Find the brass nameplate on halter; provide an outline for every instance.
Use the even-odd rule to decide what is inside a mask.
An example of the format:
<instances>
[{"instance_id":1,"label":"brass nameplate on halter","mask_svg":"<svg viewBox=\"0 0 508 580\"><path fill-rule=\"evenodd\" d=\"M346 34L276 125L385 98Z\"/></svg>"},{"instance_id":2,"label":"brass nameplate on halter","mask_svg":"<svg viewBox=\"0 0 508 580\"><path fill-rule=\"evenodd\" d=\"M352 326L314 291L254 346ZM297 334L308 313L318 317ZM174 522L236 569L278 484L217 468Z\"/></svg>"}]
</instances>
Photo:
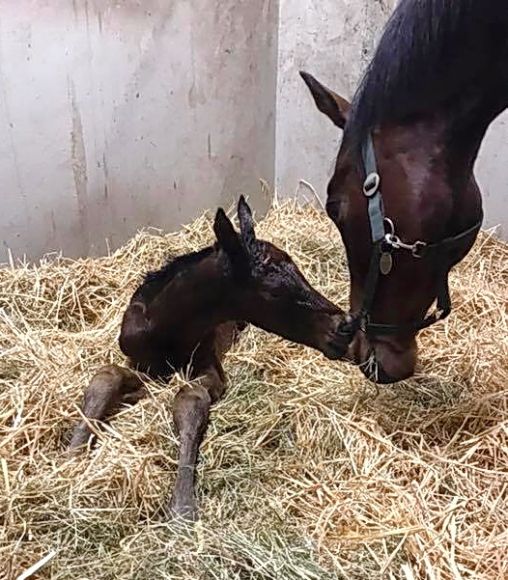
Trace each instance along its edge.
<instances>
[{"instance_id":1,"label":"brass nameplate on halter","mask_svg":"<svg viewBox=\"0 0 508 580\"><path fill-rule=\"evenodd\" d=\"M382 252L380 258L380 260L379 265L381 274L385 275L385 276L389 274L391 272L393 265L393 259L391 253L387 252Z\"/></svg>"}]
</instances>

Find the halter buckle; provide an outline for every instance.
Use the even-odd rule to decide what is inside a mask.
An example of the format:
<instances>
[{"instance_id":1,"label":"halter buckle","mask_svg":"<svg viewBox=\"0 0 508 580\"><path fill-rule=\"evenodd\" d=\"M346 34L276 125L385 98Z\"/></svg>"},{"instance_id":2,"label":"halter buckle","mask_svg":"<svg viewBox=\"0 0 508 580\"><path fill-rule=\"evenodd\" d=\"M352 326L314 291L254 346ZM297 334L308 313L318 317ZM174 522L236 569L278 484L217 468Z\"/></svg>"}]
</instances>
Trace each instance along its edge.
<instances>
[{"instance_id":1,"label":"halter buckle","mask_svg":"<svg viewBox=\"0 0 508 580\"><path fill-rule=\"evenodd\" d=\"M371 172L366 178L363 185L363 192L366 197L369 198L375 195L379 190L381 180L379 174L375 172Z\"/></svg>"},{"instance_id":2,"label":"halter buckle","mask_svg":"<svg viewBox=\"0 0 508 580\"><path fill-rule=\"evenodd\" d=\"M422 258L425 254L426 249L427 247L427 243L420 241L416 241L413 245L412 250L412 254L414 258Z\"/></svg>"}]
</instances>

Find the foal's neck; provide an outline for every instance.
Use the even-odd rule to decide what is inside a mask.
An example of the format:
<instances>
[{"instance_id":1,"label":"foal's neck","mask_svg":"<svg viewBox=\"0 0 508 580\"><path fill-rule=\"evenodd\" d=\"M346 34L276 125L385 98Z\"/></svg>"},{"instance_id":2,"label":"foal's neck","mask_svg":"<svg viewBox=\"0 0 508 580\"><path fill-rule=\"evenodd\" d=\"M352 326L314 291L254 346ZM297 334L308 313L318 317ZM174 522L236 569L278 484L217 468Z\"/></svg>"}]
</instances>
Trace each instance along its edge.
<instances>
[{"instance_id":1,"label":"foal's neck","mask_svg":"<svg viewBox=\"0 0 508 580\"><path fill-rule=\"evenodd\" d=\"M190 266L178 274L170 281L166 285L149 304L147 310L147 317L150 322L150 328L157 335L163 337L171 343L176 343L185 347L196 344L219 324L229 319L228 306L231 293L232 282L228 270L227 260L222 251L215 248L200 261Z\"/></svg>"}]
</instances>

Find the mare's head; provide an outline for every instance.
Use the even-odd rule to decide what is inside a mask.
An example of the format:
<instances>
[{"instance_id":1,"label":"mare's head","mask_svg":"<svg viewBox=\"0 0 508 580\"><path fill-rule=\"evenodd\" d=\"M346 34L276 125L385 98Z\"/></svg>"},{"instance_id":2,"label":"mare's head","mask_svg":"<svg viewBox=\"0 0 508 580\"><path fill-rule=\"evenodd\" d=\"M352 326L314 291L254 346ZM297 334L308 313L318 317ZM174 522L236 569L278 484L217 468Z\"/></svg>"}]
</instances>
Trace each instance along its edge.
<instances>
[{"instance_id":1,"label":"mare's head","mask_svg":"<svg viewBox=\"0 0 508 580\"><path fill-rule=\"evenodd\" d=\"M336 331L344 320L344 313L312 287L287 253L270 243L256 237L251 210L242 196L238 204L239 234L235 229L223 210L219 209L215 218L214 227L219 251L225 259L227 276L231 284L225 296L227 303L227 317L234 319L243 320L289 340L315 348L329 358L335 359L345 356L347 344Z\"/></svg>"},{"instance_id":2,"label":"mare's head","mask_svg":"<svg viewBox=\"0 0 508 580\"><path fill-rule=\"evenodd\" d=\"M392 220L397 236L409 245L417 241L433 244L465 232L481 220L481 196L473 174L473 165L488 124L507 106L508 98L506 66L502 59L508 52L508 11L505 3L438 3L443 14L434 14L435 1L423 0L419 2L402 2L386 28L375 55L352 104L305 73L301 73L317 106L344 134L333 174L328 186L327 212L338 228L346 249L350 275L350 310L353 315L361 310L365 300L370 260L374 249L368 212L369 201L363 190L366 175L363 148L372 136L384 208L384 215ZM417 356L416 334L451 268L464 258L474 243L474 231L453 245L417 258L409 251L392 248L393 265L388 274L379 276L370 311L371 326L388 325L401 330L388 334L356 330L351 335L349 354L368 377L380 382L396 382L414 374ZM437 23L430 30L429 23Z\"/></svg>"}]
</instances>

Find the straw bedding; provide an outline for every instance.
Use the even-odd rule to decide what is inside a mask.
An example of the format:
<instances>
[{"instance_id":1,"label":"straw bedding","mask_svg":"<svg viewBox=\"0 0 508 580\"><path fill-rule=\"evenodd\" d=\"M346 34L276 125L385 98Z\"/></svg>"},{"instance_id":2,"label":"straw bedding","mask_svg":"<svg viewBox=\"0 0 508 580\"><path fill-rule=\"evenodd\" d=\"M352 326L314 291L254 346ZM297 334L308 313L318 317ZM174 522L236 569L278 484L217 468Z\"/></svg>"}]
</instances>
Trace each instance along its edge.
<instances>
[{"instance_id":1,"label":"straw bedding","mask_svg":"<svg viewBox=\"0 0 508 580\"><path fill-rule=\"evenodd\" d=\"M167 256L198 249L211 241L210 219L204 216L174 235L142 232L110 257L83 260L47 259L35 268L21 265L0 270L0 578L15 578L51 551L57 552L36 577L57 579L255 579L400 578L407 579L508 578L508 349L507 330L508 246L483 232L472 253L450 278L455 309L449 320L421 334L421 361L416 378L377 390L354 368L255 329L249 329L225 361L230 383L226 397L214 410L200 461L198 492L202 521L189 531L153 516L174 480L177 444L171 421L171 402L184 377L176 376L169 385L150 383L150 398L118 414L93 450L74 458L63 455L62 442L67 429L77 420L83 391L95 370L103 364L124 361L116 343L121 315L143 271L159 266ZM339 304L346 305L348 282L343 248L331 222L318 210L288 203L274 207L259 226L258 232L287 250L316 287Z\"/></svg>"}]
</instances>

